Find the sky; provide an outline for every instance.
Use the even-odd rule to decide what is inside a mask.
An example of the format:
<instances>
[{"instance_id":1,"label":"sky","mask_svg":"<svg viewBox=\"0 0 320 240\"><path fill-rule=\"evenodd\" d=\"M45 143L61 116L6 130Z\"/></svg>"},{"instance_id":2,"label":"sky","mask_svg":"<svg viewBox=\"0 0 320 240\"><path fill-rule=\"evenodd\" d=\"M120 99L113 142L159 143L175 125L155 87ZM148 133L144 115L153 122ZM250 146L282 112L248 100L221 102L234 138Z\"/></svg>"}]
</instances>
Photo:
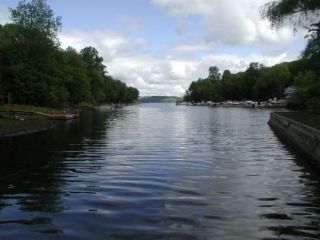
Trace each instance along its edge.
<instances>
[{"instance_id":1,"label":"sky","mask_svg":"<svg viewBox=\"0 0 320 240\"><path fill-rule=\"evenodd\" d=\"M295 60L299 57L305 45L304 35L305 31L301 29L294 33L290 22L279 28L272 28L269 21L261 17L262 6L271 0L115 0L111 1L101 0L46 0L56 15L62 17L62 30L59 35L62 49L71 46L78 50L88 46L94 46L103 58L109 74L131 86L138 88L141 96L161 95L172 96L183 96L191 82L208 76L208 70L210 66L217 66L222 73L226 68L234 73L245 70L251 62L258 62L267 66L271 66L281 62ZM0 25L10 22L8 7L14 8L17 6L18 0L0 0Z\"/></svg>"}]
</instances>

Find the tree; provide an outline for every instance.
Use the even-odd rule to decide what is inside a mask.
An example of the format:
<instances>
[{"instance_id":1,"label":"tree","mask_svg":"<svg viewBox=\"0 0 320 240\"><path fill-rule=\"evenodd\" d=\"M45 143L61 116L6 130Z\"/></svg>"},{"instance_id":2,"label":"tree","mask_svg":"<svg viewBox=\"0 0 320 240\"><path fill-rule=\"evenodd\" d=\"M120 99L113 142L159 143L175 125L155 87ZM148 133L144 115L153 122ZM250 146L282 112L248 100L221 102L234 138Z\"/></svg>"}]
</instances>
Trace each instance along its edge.
<instances>
[{"instance_id":1,"label":"tree","mask_svg":"<svg viewBox=\"0 0 320 240\"><path fill-rule=\"evenodd\" d=\"M287 65L280 64L270 68L265 68L261 70L261 74L257 80L257 81L254 87L254 95L255 93L257 99L260 100L265 100L276 97L276 98L280 98L282 97L285 84L290 76L290 74L289 69Z\"/></svg>"},{"instance_id":2,"label":"tree","mask_svg":"<svg viewBox=\"0 0 320 240\"><path fill-rule=\"evenodd\" d=\"M55 18L52 11L45 0L32 0L29 4L25 1L20 1L16 9L11 9L11 16L14 23L4 25L0 25L0 102L5 103L6 96L10 95L14 103L56 107L60 107L82 103L129 102L136 100L139 93L137 89L133 88L128 88L126 84L118 80L114 80L111 76L107 76L103 59L95 48L91 47L84 48L79 54L74 48L68 48L65 50L59 48L57 42L57 34L61 26L61 22L59 17Z\"/></svg>"},{"instance_id":3,"label":"tree","mask_svg":"<svg viewBox=\"0 0 320 240\"><path fill-rule=\"evenodd\" d=\"M221 78L221 73L220 75L218 67L214 66L211 66L209 69L209 74L208 79L213 80L220 80Z\"/></svg>"},{"instance_id":4,"label":"tree","mask_svg":"<svg viewBox=\"0 0 320 240\"><path fill-rule=\"evenodd\" d=\"M310 108L315 109L320 107L320 87L319 76L317 76L316 72L312 71L304 71L306 72L301 72L295 77L294 82L294 86L295 86L297 90L292 99L291 98L289 103L292 108L297 109Z\"/></svg>"},{"instance_id":5,"label":"tree","mask_svg":"<svg viewBox=\"0 0 320 240\"><path fill-rule=\"evenodd\" d=\"M139 95L139 91L136 88L130 87L127 89L127 93L126 102L132 102L138 99Z\"/></svg>"},{"instance_id":6,"label":"tree","mask_svg":"<svg viewBox=\"0 0 320 240\"><path fill-rule=\"evenodd\" d=\"M253 62L249 64L249 66L245 72L242 85L242 91L246 97L244 98L249 99L253 99L255 96L254 91L254 87L261 73L260 69L261 70L264 66L263 65L258 63L259 62Z\"/></svg>"},{"instance_id":7,"label":"tree","mask_svg":"<svg viewBox=\"0 0 320 240\"><path fill-rule=\"evenodd\" d=\"M294 24L295 28L299 26L309 26L312 24L319 22L320 4L320 0L277 0L266 4L263 12L263 16L269 19L274 26L279 26L283 24L287 20Z\"/></svg>"},{"instance_id":8,"label":"tree","mask_svg":"<svg viewBox=\"0 0 320 240\"><path fill-rule=\"evenodd\" d=\"M303 53L304 58L310 67L315 70L319 70L320 66L320 21L319 23L313 24L312 24L310 29L309 27L309 37L307 45Z\"/></svg>"},{"instance_id":9,"label":"tree","mask_svg":"<svg viewBox=\"0 0 320 240\"><path fill-rule=\"evenodd\" d=\"M82 56L82 57L86 64L86 67L89 69L94 69L98 71L100 71L107 74L106 67L103 63L103 58L99 56L99 54L97 50L93 47L86 47L80 51L80 53Z\"/></svg>"},{"instance_id":10,"label":"tree","mask_svg":"<svg viewBox=\"0 0 320 240\"><path fill-rule=\"evenodd\" d=\"M295 77L294 82L294 86L300 90L307 89L311 86L317 83L317 76L315 72L313 71L308 71L304 72L301 72Z\"/></svg>"},{"instance_id":11,"label":"tree","mask_svg":"<svg viewBox=\"0 0 320 240\"><path fill-rule=\"evenodd\" d=\"M233 84L233 77L232 73L228 70L225 70L222 76L221 84L223 97L226 100L233 100L235 96L234 97Z\"/></svg>"},{"instance_id":12,"label":"tree","mask_svg":"<svg viewBox=\"0 0 320 240\"><path fill-rule=\"evenodd\" d=\"M308 29L309 34L305 37L309 39L307 46L303 54L307 58L313 58L315 54L319 59L320 51L320 23L319 19L320 11L320 0L278 0L266 4L264 9L263 16L271 21L274 26L280 26L286 21L290 21L294 26L295 31L298 27L302 26Z\"/></svg>"},{"instance_id":13,"label":"tree","mask_svg":"<svg viewBox=\"0 0 320 240\"><path fill-rule=\"evenodd\" d=\"M26 28L37 29L43 33L45 33L47 37L57 40L57 35L60 30L62 25L61 21L61 17L54 17L54 13L46 2L46 0L32 0L31 2L27 2L24 0L19 2L17 7L14 9L10 7L11 17L12 21L17 24L21 26Z\"/></svg>"},{"instance_id":14,"label":"tree","mask_svg":"<svg viewBox=\"0 0 320 240\"><path fill-rule=\"evenodd\" d=\"M85 64L91 86L91 91L93 99L96 103L102 103L106 97L104 91L103 93L104 83L104 78L106 71L106 67L103 63L103 58L99 56L99 54L97 50L93 47L86 47L80 51L80 53Z\"/></svg>"},{"instance_id":15,"label":"tree","mask_svg":"<svg viewBox=\"0 0 320 240\"><path fill-rule=\"evenodd\" d=\"M85 62L83 61L82 56L74 49L69 47L64 51L59 52L62 56L63 66L61 66L64 72L64 84L69 93L69 102L72 104L78 104L84 102L90 102L91 99L90 84L88 80L87 73L85 66Z\"/></svg>"},{"instance_id":16,"label":"tree","mask_svg":"<svg viewBox=\"0 0 320 240\"><path fill-rule=\"evenodd\" d=\"M320 0L279 0L266 4L263 15L272 22L273 26L280 26L287 20L293 23L295 31L300 26L307 28L309 33L305 36L309 40L303 54L305 63L304 71L309 70L316 71L318 77L320 74L320 22L319 18L320 12ZM320 93L320 86L319 77L316 78L316 83L312 85L310 78L313 74L308 73L300 74L299 75L295 82L304 85L304 87L299 89L295 93L289 105L296 109L311 108L313 109L320 108L320 97L318 97ZM305 84L310 84L309 86L305 86Z\"/></svg>"},{"instance_id":17,"label":"tree","mask_svg":"<svg viewBox=\"0 0 320 240\"><path fill-rule=\"evenodd\" d=\"M0 57L1 55L0 60L0 104L3 104L5 101L5 94L6 92L4 88L3 69L4 67L3 56L3 52L1 51L2 49L1 45L2 43L1 39L3 39L3 27L0 23Z\"/></svg>"},{"instance_id":18,"label":"tree","mask_svg":"<svg viewBox=\"0 0 320 240\"><path fill-rule=\"evenodd\" d=\"M0 40L0 49L2 65L2 69L1 70L3 78L4 90L6 94L10 94L16 103L24 103L45 104L47 96L48 84L52 82L51 80L54 75L49 73L52 69L52 62L55 57L56 48L53 46L53 42L37 29L31 29L15 24L8 24L3 27Z\"/></svg>"},{"instance_id":19,"label":"tree","mask_svg":"<svg viewBox=\"0 0 320 240\"><path fill-rule=\"evenodd\" d=\"M204 101L212 101L217 102L222 100L222 94L221 81L216 80L208 78L204 79L198 79L198 81L193 81L190 85L188 89L184 98L187 101L199 102Z\"/></svg>"}]
</instances>

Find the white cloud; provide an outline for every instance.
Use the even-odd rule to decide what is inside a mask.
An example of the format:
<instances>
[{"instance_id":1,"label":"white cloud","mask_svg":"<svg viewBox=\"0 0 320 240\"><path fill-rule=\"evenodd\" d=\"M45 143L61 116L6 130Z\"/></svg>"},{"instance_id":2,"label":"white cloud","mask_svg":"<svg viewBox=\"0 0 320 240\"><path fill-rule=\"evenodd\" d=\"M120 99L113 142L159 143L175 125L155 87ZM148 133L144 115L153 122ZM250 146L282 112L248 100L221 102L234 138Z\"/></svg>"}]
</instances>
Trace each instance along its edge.
<instances>
[{"instance_id":1,"label":"white cloud","mask_svg":"<svg viewBox=\"0 0 320 240\"><path fill-rule=\"evenodd\" d=\"M164 50L165 53L171 54L186 55L195 53L202 52L212 51L212 47L210 44L202 43L182 43Z\"/></svg>"},{"instance_id":2,"label":"white cloud","mask_svg":"<svg viewBox=\"0 0 320 240\"><path fill-rule=\"evenodd\" d=\"M285 26L276 31L272 30L270 24L267 20L261 18L261 8L268 0L212 0L152 0L153 4L167 12L167 13L177 17L178 24L178 28L181 29L182 21L188 21L186 16L197 15L201 16L203 18L204 22L203 26L198 26L203 28L204 34L204 38L209 42L213 42L224 43L232 45L249 45L254 43L265 44L277 43L281 42L282 44L289 43L294 38L291 28Z\"/></svg>"},{"instance_id":3,"label":"white cloud","mask_svg":"<svg viewBox=\"0 0 320 240\"><path fill-rule=\"evenodd\" d=\"M174 15L182 15L199 14L203 14L210 15L215 9L215 7L213 3L218 1L212 0L151 0L154 4L163 8L171 14Z\"/></svg>"},{"instance_id":4,"label":"white cloud","mask_svg":"<svg viewBox=\"0 0 320 240\"><path fill-rule=\"evenodd\" d=\"M245 70L248 66L250 62L257 62L262 63L268 67L281 62L294 59L295 58L284 53L283 53L282 54L272 57L266 55L252 54L242 58L235 55L222 54L218 55L212 54L204 56L200 58L188 59L176 59L161 57L163 58L147 55L139 55L117 58L108 65L110 74L115 77L120 79L135 87L139 88L141 95L175 95L182 96L185 92L191 82L200 78L204 78L208 76L208 70L210 66L215 65L222 71L228 69L235 73L236 72Z\"/></svg>"},{"instance_id":5,"label":"white cloud","mask_svg":"<svg viewBox=\"0 0 320 240\"><path fill-rule=\"evenodd\" d=\"M150 16L116 15L116 20L124 27L116 30L105 29L101 30L85 30L77 29L60 33L60 39L63 48L70 46L78 50L91 45L96 48L104 59L108 72L113 76L140 90L141 95L183 95L191 82L198 79L207 77L209 67L215 65L222 71L229 69L234 73L245 70L251 62L258 62L268 66L297 58L297 51L301 51L305 43L303 39L304 32L299 32L294 35L291 27L285 26L279 29L272 29L270 22L260 17L261 6L271 0L149 0L155 6L176 19L177 36L171 36L174 42L169 43L157 52L151 47L158 44L145 38L136 37L138 33L148 36L144 28ZM8 8L0 5L0 25L10 22ZM157 27L161 27L163 23L159 22ZM196 32L192 27L198 28Z\"/></svg>"},{"instance_id":6,"label":"white cloud","mask_svg":"<svg viewBox=\"0 0 320 240\"><path fill-rule=\"evenodd\" d=\"M10 15L7 7L1 6L0 4L0 24L2 25L7 23L10 22Z\"/></svg>"},{"instance_id":7,"label":"white cloud","mask_svg":"<svg viewBox=\"0 0 320 240\"><path fill-rule=\"evenodd\" d=\"M149 39L132 37L132 33L138 30L143 32L143 16L138 18L123 16L118 16L118 21L128 24L128 28L115 31L106 30L102 31L98 30L86 31L77 30L61 34L62 47L72 46L79 50L87 46L94 46L104 59L109 73L114 77L126 82L128 85L136 87L140 90L141 95L183 95L191 81L207 77L209 67L215 65L222 71L229 69L234 73L245 70L251 62L258 62L268 66L297 58L297 46L301 47L305 43L301 40L303 33L299 33L295 37L290 27L285 26L279 29L272 29L269 21L261 18L260 13L262 5L270 0L150 0L154 6L177 18L177 33L183 35L190 27L194 27L191 16L198 16L201 20L197 22L202 30L202 35L187 39L176 36L176 43L165 46L157 52L148 49L152 44ZM245 50L240 49L245 46Z\"/></svg>"},{"instance_id":8,"label":"white cloud","mask_svg":"<svg viewBox=\"0 0 320 240\"><path fill-rule=\"evenodd\" d=\"M71 46L79 51L83 48L88 46L92 46L96 48L104 58L105 62L110 62L116 57L121 57L123 54L128 55L145 44L145 40L140 38L130 39L119 33L112 31L102 31L94 30L90 32L86 31L78 30L77 31L65 32L60 35L60 39L63 47L64 48Z\"/></svg>"},{"instance_id":9,"label":"white cloud","mask_svg":"<svg viewBox=\"0 0 320 240\"><path fill-rule=\"evenodd\" d=\"M286 60L294 59L295 56L289 56L285 50L270 54L267 52L264 54L250 53L241 57L235 53L229 54L215 54L211 45L203 42L188 43L184 42L164 49L157 54L153 54L142 51L142 47L147 40L141 39L131 38L125 35L112 31L104 30L106 31L94 31L90 32L84 31L74 31L61 34L60 38L63 47L71 46L79 50L87 46L94 46L99 52L104 59L107 66L108 71L112 76L125 82L130 86L133 86L139 89L142 96L149 95L173 95L182 96L185 92L191 82L198 79L207 77L209 67L215 65L222 71L228 69L235 73L246 69L250 62L258 62L268 66L276 64ZM199 51L204 53L200 56L192 56L192 53L198 53Z\"/></svg>"}]
</instances>

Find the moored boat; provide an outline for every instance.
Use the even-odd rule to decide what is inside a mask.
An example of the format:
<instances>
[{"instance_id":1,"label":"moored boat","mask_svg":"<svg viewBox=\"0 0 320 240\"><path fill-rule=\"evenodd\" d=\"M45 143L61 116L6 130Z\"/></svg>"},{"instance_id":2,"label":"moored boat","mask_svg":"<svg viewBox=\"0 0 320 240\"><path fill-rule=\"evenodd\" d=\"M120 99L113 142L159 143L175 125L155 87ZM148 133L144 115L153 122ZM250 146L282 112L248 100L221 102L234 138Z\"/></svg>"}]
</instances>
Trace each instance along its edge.
<instances>
[{"instance_id":1,"label":"moored boat","mask_svg":"<svg viewBox=\"0 0 320 240\"><path fill-rule=\"evenodd\" d=\"M69 120L77 118L79 118L80 114L78 109L78 112L76 113L57 114L50 114L39 112L33 112L36 114L44 116L51 120Z\"/></svg>"}]
</instances>

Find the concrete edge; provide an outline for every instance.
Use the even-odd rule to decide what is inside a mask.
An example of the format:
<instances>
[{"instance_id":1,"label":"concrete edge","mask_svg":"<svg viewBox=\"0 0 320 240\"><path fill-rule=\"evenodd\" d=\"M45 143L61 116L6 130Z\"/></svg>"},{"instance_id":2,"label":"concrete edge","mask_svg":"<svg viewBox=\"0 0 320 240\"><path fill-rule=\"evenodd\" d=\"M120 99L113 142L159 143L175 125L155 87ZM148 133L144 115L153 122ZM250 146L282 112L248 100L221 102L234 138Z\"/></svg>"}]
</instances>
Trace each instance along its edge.
<instances>
[{"instance_id":1,"label":"concrete edge","mask_svg":"<svg viewBox=\"0 0 320 240\"><path fill-rule=\"evenodd\" d=\"M270 113L270 118L268 122L269 125L281 139L285 141L289 147L293 148L296 151L302 156L306 158L310 162L320 168L320 131L314 128L307 125L283 116L276 112Z\"/></svg>"}]
</instances>

